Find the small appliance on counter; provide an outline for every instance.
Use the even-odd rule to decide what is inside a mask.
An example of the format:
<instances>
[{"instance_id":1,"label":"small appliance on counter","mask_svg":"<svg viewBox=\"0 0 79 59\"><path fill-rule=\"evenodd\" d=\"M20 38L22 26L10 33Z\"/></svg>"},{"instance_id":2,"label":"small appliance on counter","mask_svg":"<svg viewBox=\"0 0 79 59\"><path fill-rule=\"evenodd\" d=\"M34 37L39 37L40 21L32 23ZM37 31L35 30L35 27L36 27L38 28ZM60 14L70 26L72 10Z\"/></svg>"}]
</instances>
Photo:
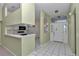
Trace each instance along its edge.
<instances>
[{"instance_id":1,"label":"small appliance on counter","mask_svg":"<svg viewBox=\"0 0 79 59\"><path fill-rule=\"evenodd\" d=\"M26 26L19 26L19 30L26 30Z\"/></svg>"},{"instance_id":2,"label":"small appliance on counter","mask_svg":"<svg viewBox=\"0 0 79 59\"><path fill-rule=\"evenodd\" d=\"M18 32L16 32L20 35L27 35L28 27L29 26L21 25L20 25L18 29Z\"/></svg>"}]
</instances>

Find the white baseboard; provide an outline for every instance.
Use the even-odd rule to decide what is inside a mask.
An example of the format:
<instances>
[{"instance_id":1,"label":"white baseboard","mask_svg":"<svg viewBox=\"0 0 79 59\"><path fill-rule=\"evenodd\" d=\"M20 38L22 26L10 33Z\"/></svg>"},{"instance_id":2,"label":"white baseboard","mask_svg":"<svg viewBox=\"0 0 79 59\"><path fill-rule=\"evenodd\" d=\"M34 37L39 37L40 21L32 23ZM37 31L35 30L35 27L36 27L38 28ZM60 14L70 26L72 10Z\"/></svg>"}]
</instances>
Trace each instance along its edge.
<instances>
[{"instance_id":1,"label":"white baseboard","mask_svg":"<svg viewBox=\"0 0 79 59\"><path fill-rule=\"evenodd\" d=\"M14 53L9 49L3 45L2 46L2 47L9 51L13 56L16 56L16 54Z\"/></svg>"}]
</instances>

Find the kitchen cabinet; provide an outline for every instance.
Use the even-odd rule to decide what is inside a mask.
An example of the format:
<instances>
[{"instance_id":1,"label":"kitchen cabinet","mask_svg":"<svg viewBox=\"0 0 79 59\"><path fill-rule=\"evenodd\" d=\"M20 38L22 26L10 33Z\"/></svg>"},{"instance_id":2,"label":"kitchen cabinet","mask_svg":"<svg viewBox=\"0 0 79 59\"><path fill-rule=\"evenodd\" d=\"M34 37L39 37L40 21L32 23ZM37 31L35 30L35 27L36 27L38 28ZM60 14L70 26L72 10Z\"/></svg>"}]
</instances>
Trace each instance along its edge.
<instances>
[{"instance_id":1,"label":"kitchen cabinet","mask_svg":"<svg viewBox=\"0 0 79 59\"><path fill-rule=\"evenodd\" d=\"M34 4L23 4L21 5L22 7L21 11L22 9L22 23L25 23L35 25L35 8Z\"/></svg>"},{"instance_id":2,"label":"kitchen cabinet","mask_svg":"<svg viewBox=\"0 0 79 59\"><path fill-rule=\"evenodd\" d=\"M19 24L28 24L35 25L35 5L32 3L22 3L24 4L19 4L20 7L16 9L16 10L12 12L8 12L8 14L5 18L5 21L6 25L10 25ZM10 9L10 8L9 7L9 9ZM8 10L8 9L7 8L7 10Z\"/></svg>"},{"instance_id":3,"label":"kitchen cabinet","mask_svg":"<svg viewBox=\"0 0 79 59\"><path fill-rule=\"evenodd\" d=\"M35 34L32 34L28 35L30 34L23 36L19 35L7 34L5 36L6 38L5 43L4 43L7 48L14 54L12 55L21 56L26 56L30 54L31 52L32 54L32 52L35 48ZM7 41L7 45L6 43ZM8 42L9 42L9 43L8 44Z\"/></svg>"}]
</instances>

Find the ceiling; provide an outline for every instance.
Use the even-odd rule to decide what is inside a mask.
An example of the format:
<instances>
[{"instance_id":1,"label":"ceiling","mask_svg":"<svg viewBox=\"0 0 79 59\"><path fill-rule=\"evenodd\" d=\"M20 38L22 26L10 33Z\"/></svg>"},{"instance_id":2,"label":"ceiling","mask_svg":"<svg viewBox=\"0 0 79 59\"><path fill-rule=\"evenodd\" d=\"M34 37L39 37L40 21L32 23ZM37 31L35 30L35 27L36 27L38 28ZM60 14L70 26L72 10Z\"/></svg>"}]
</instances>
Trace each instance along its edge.
<instances>
[{"instance_id":1,"label":"ceiling","mask_svg":"<svg viewBox=\"0 0 79 59\"><path fill-rule=\"evenodd\" d=\"M8 12L12 12L18 9L19 7L20 9L20 4L18 3L7 3L6 5Z\"/></svg>"},{"instance_id":2,"label":"ceiling","mask_svg":"<svg viewBox=\"0 0 79 59\"><path fill-rule=\"evenodd\" d=\"M5 7L7 7L8 12L12 12L19 8L20 8L20 3L5 3L0 3L0 7L4 7L2 6L5 4Z\"/></svg>"},{"instance_id":3,"label":"ceiling","mask_svg":"<svg viewBox=\"0 0 79 59\"><path fill-rule=\"evenodd\" d=\"M0 3L0 7L3 7L4 4L2 3Z\"/></svg>"},{"instance_id":4,"label":"ceiling","mask_svg":"<svg viewBox=\"0 0 79 59\"><path fill-rule=\"evenodd\" d=\"M64 16L68 14L66 13L68 13L70 8L70 4L68 3L35 3L35 16L37 20L39 19L40 15L40 11L43 10L47 13L52 17L60 16L64 15ZM9 3L5 6L7 6L9 12L13 12L15 10L20 7L19 3ZM56 10L60 11L57 13L55 13L55 9ZM0 3L0 6L2 6L4 5Z\"/></svg>"},{"instance_id":5,"label":"ceiling","mask_svg":"<svg viewBox=\"0 0 79 59\"><path fill-rule=\"evenodd\" d=\"M38 19L40 14L40 10L43 10L48 13L51 17L62 16L66 16L69 11L70 7L71 4L67 3L36 3L35 5L36 9L35 13L36 11L36 19ZM57 13L55 13L55 9L56 10L60 11Z\"/></svg>"}]
</instances>

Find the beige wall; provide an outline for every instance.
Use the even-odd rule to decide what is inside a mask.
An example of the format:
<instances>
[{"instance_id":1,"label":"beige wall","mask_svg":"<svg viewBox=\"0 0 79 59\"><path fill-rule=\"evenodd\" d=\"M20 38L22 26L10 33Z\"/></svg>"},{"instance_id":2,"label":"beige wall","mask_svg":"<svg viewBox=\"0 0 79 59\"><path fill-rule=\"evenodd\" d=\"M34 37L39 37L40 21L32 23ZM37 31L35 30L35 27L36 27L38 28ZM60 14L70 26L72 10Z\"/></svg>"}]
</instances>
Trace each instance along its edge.
<instances>
[{"instance_id":1,"label":"beige wall","mask_svg":"<svg viewBox=\"0 0 79 59\"><path fill-rule=\"evenodd\" d=\"M1 43L1 28L2 20L1 22L2 18L2 8L0 6L0 45Z\"/></svg>"},{"instance_id":2,"label":"beige wall","mask_svg":"<svg viewBox=\"0 0 79 59\"><path fill-rule=\"evenodd\" d=\"M76 4L76 55L78 55L79 57L79 4Z\"/></svg>"},{"instance_id":3,"label":"beige wall","mask_svg":"<svg viewBox=\"0 0 79 59\"><path fill-rule=\"evenodd\" d=\"M0 20L2 20L2 7L0 7Z\"/></svg>"},{"instance_id":4,"label":"beige wall","mask_svg":"<svg viewBox=\"0 0 79 59\"><path fill-rule=\"evenodd\" d=\"M68 28L69 32L68 30L69 34L68 33L69 40L69 44L71 48L71 49L75 54L75 26L74 28L75 24L74 11L75 7L73 3L70 10L71 15L68 16L68 23L69 27Z\"/></svg>"},{"instance_id":5,"label":"beige wall","mask_svg":"<svg viewBox=\"0 0 79 59\"><path fill-rule=\"evenodd\" d=\"M43 44L49 41L50 39L50 21L51 19L49 15L48 15L43 11L41 11L40 16L40 43ZM45 19L44 21L44 17L47 17L48 27L48 32L44 32L44 25L45 27L44 23Z\"/></svg>"},{"instance_id":6,"label":"beige wall","mask_svg":"<svg viewBox=\"0 0 79 59\"><path fill-rule=\"evenodd\" d=\"M69 40L70 46L74 53L74 50L76 50L76 55L78 55L79 57L79 4L73 4L71 8L71 16L69 16ZM77 16L75 17L76 27L76 31L75 29L76 33L76 39L73 39L75 35L74 32L74 16ZM73 31L73 32L72 33L72 31ZM76 42L76 43L75 44L75 42Z\"/></svg>"},{"instance_id":7,"label":"beige wall","mask_svg":"<svg viewBox=\"0 0 79 59\"><path fill-rule=\"evenodd\" d=\"M1 36L1 21L0 24L0 45L1 43L1 39L2 41Z\"/></svg>"},{"instance_id":8,"label":"beige wall","mask_svg":"<svg viewBox=\"0 0 79 59\"><path fill-rule=\"evenodd\" d=\"M2 46L4 46L6 47L17 55L20 55L22 53L20 52L21 50L20 49L19 50L16 50L18 47L22 48L20 47L20 40L18 40L12 37L7 37L7 36L5 36L5 20L7 20L5 19L4 14L6 13L4 12L4 7L3 7L3 11L2 12L3 12L3 15L2 16L3 16L2 27L1 28L2 31L1 32L2 33L2 36L1 37L2 37ZM17 44L17 42L19 42L19 44ZM16 44L15 43L16 43Z\"/></svg>"},{"instance_id":9,"label":"beige wall","mask_svg":"<svg viewBox=\"0 0 79 59\"><path fill-rule=\"evenodd\" d=\"M74 15L71 15L69 21L70 19L69 30L69 38L70 36L69 40L70 46L73 52L75 53L75 33L74 20Z\"/></svg>"}]
</instances>

